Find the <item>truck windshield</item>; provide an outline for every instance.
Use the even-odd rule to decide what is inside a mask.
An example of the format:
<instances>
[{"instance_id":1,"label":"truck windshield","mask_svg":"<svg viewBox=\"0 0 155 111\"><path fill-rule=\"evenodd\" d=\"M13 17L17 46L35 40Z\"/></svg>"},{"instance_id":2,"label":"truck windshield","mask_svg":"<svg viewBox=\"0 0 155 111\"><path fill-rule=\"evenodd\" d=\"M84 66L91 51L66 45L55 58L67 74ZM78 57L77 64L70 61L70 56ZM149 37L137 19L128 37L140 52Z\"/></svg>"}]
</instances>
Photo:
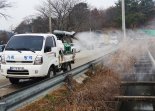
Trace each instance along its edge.
<instances>
[{"instance_id":1,"label":"truck windshield","mask_svg":"<svg viewBox=\"0 0 155 111\"><path fill-rule=\"evenodd\" d=\"M13 36L9 42L8 43L5 50L14 50L25 51L23 50L28 51L26 50L35 51L41 51L43 43L43 37L41 36Z\"/></svg>"}]
</instances>

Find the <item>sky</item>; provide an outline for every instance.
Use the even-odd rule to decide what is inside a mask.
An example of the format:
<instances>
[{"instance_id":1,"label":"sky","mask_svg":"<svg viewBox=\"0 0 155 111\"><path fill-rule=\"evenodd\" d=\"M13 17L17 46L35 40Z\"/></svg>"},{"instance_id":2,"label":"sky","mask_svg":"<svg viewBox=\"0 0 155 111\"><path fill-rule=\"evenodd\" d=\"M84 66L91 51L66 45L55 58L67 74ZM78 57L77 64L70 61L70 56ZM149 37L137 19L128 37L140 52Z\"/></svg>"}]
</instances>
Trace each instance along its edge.
<instances>
[{"instance_id":1,"label":"sky","mask_svg":"<svg viewBox=\"0 0 155 111\"><path fill-rule=\"evenodd\" d=\"M5 30L10 31L19 25L22 20L26 17L33 16L37 14L36 7L41 4L43 0L9 0L7 1L12 3L13 7L9 8L10 9L5 10L5 13L10 16L7 20L1 17L0 20L0 30ZM85 0L91 7L96 8L94 7L101 9L105 9L109 7L114 5L114 3L118 0Z\"/></svg>"}]
</instances>

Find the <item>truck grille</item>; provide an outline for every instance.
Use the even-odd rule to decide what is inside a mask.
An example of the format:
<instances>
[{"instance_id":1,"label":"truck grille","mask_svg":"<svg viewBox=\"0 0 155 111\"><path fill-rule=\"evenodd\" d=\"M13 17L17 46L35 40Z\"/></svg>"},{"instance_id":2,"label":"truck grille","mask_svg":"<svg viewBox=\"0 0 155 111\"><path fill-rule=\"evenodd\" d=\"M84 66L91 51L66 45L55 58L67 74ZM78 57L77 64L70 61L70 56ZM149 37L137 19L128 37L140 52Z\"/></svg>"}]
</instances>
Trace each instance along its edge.
<instances>
[{"instance_id":1,"label":"truck grille","mask_svg":"<svg viewBox=\"0 0 155 111\"><path fill-rule=\"evenodd\" d=\"M5 61L8 63L33 63L33 61Z\"/></svg>"},{"instance_id":2,"label":"truck grille","mask_svg":"<svg viewBox=\"0 0 155 111\"><path fill-rule=\"evenodd\" d=\"M13 70L7 70L7 74L16 75L29 75L29 74L28 70L17 71Z\"/></svg>"}]
</instances>

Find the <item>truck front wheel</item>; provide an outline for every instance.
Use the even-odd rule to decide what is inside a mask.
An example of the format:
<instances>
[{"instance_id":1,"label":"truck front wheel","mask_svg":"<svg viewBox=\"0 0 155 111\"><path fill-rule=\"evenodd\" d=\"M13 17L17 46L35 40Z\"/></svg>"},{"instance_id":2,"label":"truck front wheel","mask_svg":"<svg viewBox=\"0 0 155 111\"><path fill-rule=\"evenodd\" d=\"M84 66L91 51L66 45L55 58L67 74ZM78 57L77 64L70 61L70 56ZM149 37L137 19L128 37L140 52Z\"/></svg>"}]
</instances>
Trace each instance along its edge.
<instances>
[{"instance_id":1,"label":"truck front wheel","mask_svg":"<svg viewBox=\"0 0 155 111\"><path fill-rule=\"evenodd\" d=\"M18 84L19 83L19 79L17 78L9 78L9 81L13 84Z\"/></svg>"},{"instance_id":2,"label":"truck front wheel","mask_svg":"<svg viewBox=\"0 0 155 111\"><path fill-rule=\"evenodd\" d=\"M56 74L56 72L55 72L53 67L50 67L47 75L47 78L51 78L55 76Z\"/></svg>"}]
</instances>

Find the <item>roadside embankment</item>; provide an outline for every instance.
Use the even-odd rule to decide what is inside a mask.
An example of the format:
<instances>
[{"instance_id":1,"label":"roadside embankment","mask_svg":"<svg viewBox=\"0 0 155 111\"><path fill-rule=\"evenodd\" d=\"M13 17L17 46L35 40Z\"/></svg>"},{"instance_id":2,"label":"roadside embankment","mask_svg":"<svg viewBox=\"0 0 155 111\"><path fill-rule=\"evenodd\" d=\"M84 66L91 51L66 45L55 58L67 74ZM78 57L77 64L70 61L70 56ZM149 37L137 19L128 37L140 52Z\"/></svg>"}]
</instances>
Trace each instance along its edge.
<instances>
[{"instance_id":1,"label":"roadside embankment","mask_svg":"<svg viewBox=\"0 0 155 111\"><path fill-rule=\"evenodd\" d=\"M135 63L135 61L138 57L138 56L144 52L143 47L139 44L134 44L133 43L131 47L128 47L130 43L129 44L123 45L120 48L116 53L108 57L104 60L103 59L103 64L96 66L93 74L91 70L86 73L88 77L84 80L82 84L77 83L76 80L73 79L67 84L55 91L50 94L46 95L45 97L38 101L20 110L21 111L116 111L118 106L118 102L114 100L114 96L122 95L121 94L121 77L122 77L124 73L132 71L132 68Z\"/></svg>"}]
</instances>

